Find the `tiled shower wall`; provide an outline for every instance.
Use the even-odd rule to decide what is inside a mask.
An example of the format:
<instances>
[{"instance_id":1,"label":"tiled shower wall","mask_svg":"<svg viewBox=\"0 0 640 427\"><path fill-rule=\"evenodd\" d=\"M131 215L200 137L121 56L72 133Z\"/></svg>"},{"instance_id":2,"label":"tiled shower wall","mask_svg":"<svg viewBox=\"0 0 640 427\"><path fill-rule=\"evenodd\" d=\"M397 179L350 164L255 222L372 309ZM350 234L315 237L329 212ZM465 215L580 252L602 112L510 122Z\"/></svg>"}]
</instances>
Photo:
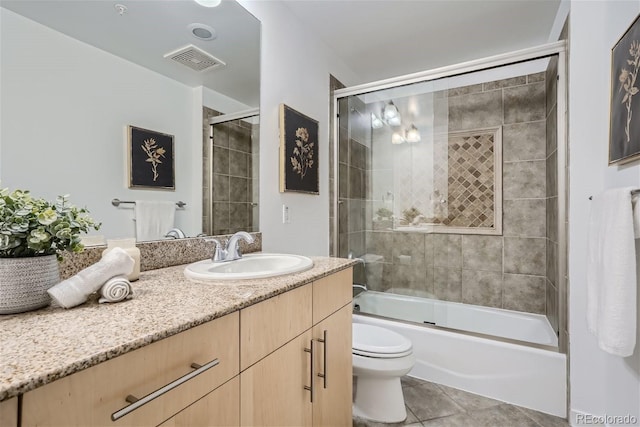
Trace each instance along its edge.
<instances>
[{"instance_id":1,"label":"tiled shower wall","mask_svg":"<svg viewBox=\"0 0 640 427\"><path fill-rule=\"evenodd\" d=\"M367 282L371 288L427 296L434 296L439 299L544 314L547 308L546 277L547 273L546 180L546 119L545 72L453 89L447 92L449 132L454 132L503 126L503 236L411 233L372 229L368 220L364 251L358 253L355 246L349 246L357 255L372 254L382 257L380 261L367 264ZM379 163L374 146L372 164Z\"/></svg>"},{"instance_id":2,"label":"tiled shower wall","mask_svg":"<svg viewBox=\"0 0 640 427\"><path fill-rule=\"evenodd\" d=\"M253 195L257 193L258 178L253 179L255 137L257 137L257 125L253 125L243 120L236 120L218 124L213 127L213 141L209 138L210 130L208 119L221 114L206 107L203 107L203 187L203 229L205 233L214 235L229 234L242 230L251 232L258 230L254 220L254 212L256 208ZM209 200L209 187L213 186L213 200ZM210 169L213 168L213 183L209 182ZM213 208L213 225L209 221L209 215Z\"/></svg>"}]
</instances>

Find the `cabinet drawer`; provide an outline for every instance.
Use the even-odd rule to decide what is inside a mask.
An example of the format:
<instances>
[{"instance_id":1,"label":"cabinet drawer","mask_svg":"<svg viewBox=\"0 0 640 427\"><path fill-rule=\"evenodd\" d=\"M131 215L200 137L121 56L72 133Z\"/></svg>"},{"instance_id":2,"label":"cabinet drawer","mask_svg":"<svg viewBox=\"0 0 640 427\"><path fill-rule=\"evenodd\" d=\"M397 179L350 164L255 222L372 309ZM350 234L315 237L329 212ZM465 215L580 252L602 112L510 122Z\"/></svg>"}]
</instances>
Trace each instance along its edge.
<instances>
[{"instance_id":1,"label":"cabinet drawer","mask_svg":"<svg viewBox=\"0 0 640 427\"><path fill-rule=\"evenodd\" d=\"M226 316L193 328L43 386L23 395L22 426L84 426L93 425L136 426L157 425L239 373L239 339L238 312ZM125 399L129 395L141 398L159 389L194 370L190 364L204 365L218 358L218 364L161 395L114 422L111 418L112 414L130 405Z\"/></svg>"},{"instance_id":2,"label":"cabinet drawer","mask_svg":"<svg viewBox=\"0 0 640 427\"><path fill-rule=\"evenodd\" d=\"M249 307L240 311L240 342L241 352L240 369L244 370L253 364L311 327L312 286L310 284L276 296Z\"/></svg>"},{"instance_id":3,"label":"cabinet drawer","mask_svg":"<svg viewBox=\"0 0 640 427\"><path fill-rule=\"evenodd\" d=\"M240 422L240 378L237 376L182 411L159 426L160 427L222 427L239 426Z\"/></svg>"},{"instance_id":4,"label":"cabinet drawer","mask_svg":"<svg viewBox=\"0 0 640 427\"><path fill-rule=\"evenodd\" d=\"M321 321L347 304L352 300L353 291L352 288L352 268L348 268L313 282L313 323L314 325Z\"/></svg>"}]
</instances>

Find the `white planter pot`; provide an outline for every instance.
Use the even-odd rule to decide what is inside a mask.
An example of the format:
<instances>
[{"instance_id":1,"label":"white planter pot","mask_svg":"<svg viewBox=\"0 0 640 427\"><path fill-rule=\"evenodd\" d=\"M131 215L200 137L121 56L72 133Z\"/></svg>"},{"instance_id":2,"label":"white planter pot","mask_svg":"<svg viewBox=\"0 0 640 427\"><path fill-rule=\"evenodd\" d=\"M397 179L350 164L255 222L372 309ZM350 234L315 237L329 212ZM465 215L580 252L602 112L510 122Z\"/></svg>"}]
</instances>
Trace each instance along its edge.
<instances>
[{"instance_id":1,"label":"white planter pot","mask_svg":"<svg viewBox=\"0 0 640 427\"><path fill-rule=\"evenodd\" d=\"M60 281L58 262L55 254L37 257L11 258L0 258L0 314L7 314L18 313L37 309L48 305L51 299L46 291Z\"/></svg>"}]
</instances>

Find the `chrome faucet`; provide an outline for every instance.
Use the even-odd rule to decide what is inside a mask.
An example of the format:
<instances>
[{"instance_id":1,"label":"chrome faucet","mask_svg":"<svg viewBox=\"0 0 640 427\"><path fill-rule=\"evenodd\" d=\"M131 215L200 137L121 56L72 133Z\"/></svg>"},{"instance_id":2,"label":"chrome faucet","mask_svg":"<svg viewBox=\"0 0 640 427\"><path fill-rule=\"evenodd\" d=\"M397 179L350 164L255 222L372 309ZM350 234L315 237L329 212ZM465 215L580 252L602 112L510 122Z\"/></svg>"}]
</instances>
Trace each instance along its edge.
<instances>
[{"instance_id":1,"label":"chrome faucet","mask_svg":"<svg viewBox=\"0 0 640 427\"><path fill-rule=\"evenodd\" d=\"M214 238L206 239L206 241L212 241L215 245L214 253L211 259L214 262L225 262L240 259L242 256L239 246L239 240L242 239L249 243L254 243L254 238L248 233L243 231L239 231L232 236L228 241L225 248L219 240Z\"/></svg>"},{"instance_id":2,"label":"chrome faucet","mask_svg":"<svg viewBox=\"0 0 640 427\"><path fill-rule=\"evenodd\" d=\"M186 238L185 234L181 229L177 228L173 228L167 232L164 237L176 239L181 238Z\"/></svg>"}]
</instances>

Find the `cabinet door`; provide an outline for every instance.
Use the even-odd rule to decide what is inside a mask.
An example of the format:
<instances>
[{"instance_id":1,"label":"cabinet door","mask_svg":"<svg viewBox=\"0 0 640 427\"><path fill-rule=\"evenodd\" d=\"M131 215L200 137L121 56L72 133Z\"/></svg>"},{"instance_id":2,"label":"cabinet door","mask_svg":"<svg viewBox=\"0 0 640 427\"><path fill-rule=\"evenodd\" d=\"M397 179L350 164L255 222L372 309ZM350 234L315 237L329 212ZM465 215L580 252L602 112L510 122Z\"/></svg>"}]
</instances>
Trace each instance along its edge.
<instances>
[{"instance_id":1,"label":"cabinet door","mask_svg":"<svg viewBox=\"0 0 640 427\"><path fill-rule=\"evenodd\" d=\"M314 372L314 386L315 392L313 410L313 426L348 426L352 424L352 305L348 304L313 328L313 335L315 343Z\"/></svg>"},{"instance_id":2,"label":"cabinet door","mask_svg":"<svg viewBox=\"0 0 640 427\"><path fill-rule=\"evenodd\" d=\"M312 421L311 390L305 389L311 385L311 353L306 351L311 345L311 331L308 330L285 345L258 362L240 374L241 386L241 426L310 426Z\"/></svg>"},{"instance_id":3,"label":"cabinet door","mask_svg":"<svg viewBox=\"0 0 640 427\"><path fill-rule=\"evenodd\" d=\"M240 413L239 402L240 397L239 394L240 381L238 376L231 380L205 396L160 425L160 427L209 427L238 426Z\"/></svg>"},{"instance_id":4,"label":"cabinet door","mask_svg":"<svg viewBox=\"0 0 640 427\"><path fill-rule=\"evenodd\" d=\"M0 402L0 426L5 427L18 427L18 400L15 396L13 398Z\"/></svg>"}]
</instances>

